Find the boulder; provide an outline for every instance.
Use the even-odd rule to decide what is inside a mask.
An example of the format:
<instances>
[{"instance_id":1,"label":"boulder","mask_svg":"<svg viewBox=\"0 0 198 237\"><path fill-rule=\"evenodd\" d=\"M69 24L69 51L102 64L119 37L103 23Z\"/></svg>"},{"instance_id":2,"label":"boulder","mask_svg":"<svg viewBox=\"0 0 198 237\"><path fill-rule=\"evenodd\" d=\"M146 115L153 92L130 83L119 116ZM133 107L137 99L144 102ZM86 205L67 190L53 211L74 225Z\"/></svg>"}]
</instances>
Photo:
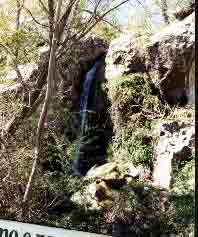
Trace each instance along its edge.
<instances>
[{"instance_id":1,"label":"boulder","mask_svg":"<svg viewBox=\"0 0 198 237\"><path fill-rule=\"evenodd\" d=\"M112 162L102 165L97 167L97 166L92 168L88 171L86 177L85 175L85 180L95 179L96 181L96 183L101 184L101 182L104 182L107 187L113 189L118 189L122 187L126 184L126 177L122 174L121 169L121 165L116 162Z\"/></svg>"},{"instance_id":2,"label":"boulder","mask_svg":"<svg viewBox=\"0 0 198 237\"><path fill-rule=\"evenodd\" d=\"M170 188L171 182L174 178L173 165L175 165L179 168L186 162L192 159L192 155L194 148L195 131L194 127L194 123L173 121L174 122L166 122L159 124L154 133L160 138L155 149L155 157L153 173L153 184L168 189Z\"/></svg>"},{"instance_id":3,"label":"boulder","mask_svg":"<svg viewBox=\"0 0 198 237\"><path fill-rule=\"evenodd\" d=\"M106 58L106 78L110 80L110 79L118 77L120 77L125 74L133 73L138 72L144 72L145 70L144 57L143 52L138 46L138 40L134 34L130 34L126 32L116 39L111 42L108 51Z\"/></svg>"},{"instance_id":4,"label":"boulder","mask_svg":"<svg viewBox=\"0 0 198 237\"><path fill-rule=\"evenodd\" d=\"M121 180L132 180L135 178L141 180L148 181L151 177L151 172L149 168L142 165L138 165L136 168L131 161L125 163L116 161L117 162L110 162L100 166L95 166L90 169L87 173L84 179L86 180L93 179L99 179L103 180L108 183L107 184L111 186L111 184L120 182L120 186L122 186L121 184Z\"/></svg>"},{"instance_id":5,"label":"boulder","mask_svg":"<svg viewBox=\"0 0 198 237\"><path fill-rule=\"evenodd\" d=\"M132 73L139 73L146 72L159 90L164 99L171 104L180 103L185 103L189 94L189 91L194 91L190 88L193 87L192 81L194 80L194 74L189 72L193 71L192 67L194 59L195 37L194 31L195 27L194 13L193 13L182 21L176 21L166 27L161 31L152 35L147 39L145 41L143 47L138 43L142 38L129 33L125 33L111 42L106 59L106 77L108 80Z\"/></svg>"},{"instance_id":6,"label":"boulder","mask_svg":"<svg viewBox=\"0 0 198 237\"><path fill-rule=\"evenodd\" d=\"M145 54L146 67L152 79L159 88L161 92L164 97L168 102L173 104L178 102L182 97L187 96L186 85L186 78L188 74L194 59L195 39L195 24L194 13L193 13L182 21L173 23L171 24L163 30L157 33L150 37L150 42L146 46Z\"/></svg>"},{"instance_id":7,"label":"boulder","mask_svg":"<svg viewBox=\"0 0 198 237\"><path fill-rule=\"evenodd\" d=\"M80 205L86 206L91 210L99 210L100 208L99 202L98 201L95 195L96 193L96 184L94 183L91 184L85 187L83 191L79 191L73 194L71 198L71 201L75 202L73 203L78 203Z\"/></svg>"},{"instance_id":8,"label":"boulder","mask_svg":"<svg viewBox=\"0 0 198 237\"><path fill-rule=\"evenodd\" d=\"M119 171L118 170L118 164L115 162L109 162L111 163L107 163L101 166L96 166L92 168L87 172L86 177L87 178L105 178L107 175L107 177L111 175L111 173L113 173L117 172L117 175Z\"/></svg>"},{"instance_id":9,"label":"boulder","mask_svg":"<svg viewBox=\"0 0 198 237\"><path fill-rule=\"evenodd\" d=\"M19 65L18 68L24 81L28 80L32 74L35 70L38 70L38 65L36 64L27 64L23 65ZM15 70L13 70L9 72L8 73L5 78L5 80L17 81L18 80L18 76Z\"/></svg>"}]
</instances>

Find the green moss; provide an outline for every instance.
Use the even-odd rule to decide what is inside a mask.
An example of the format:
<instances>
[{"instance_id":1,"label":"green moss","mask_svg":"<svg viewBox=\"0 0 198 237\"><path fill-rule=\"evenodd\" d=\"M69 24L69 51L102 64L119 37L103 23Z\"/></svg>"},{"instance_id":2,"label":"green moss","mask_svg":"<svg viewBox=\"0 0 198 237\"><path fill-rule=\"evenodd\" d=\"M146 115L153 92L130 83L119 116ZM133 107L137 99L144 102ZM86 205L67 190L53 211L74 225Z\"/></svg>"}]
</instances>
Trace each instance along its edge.
<instances>
[{"instance_id":1,"label":"green moss","mask_svg":"<svg viewBox=\"0 0 198 237\"><path fill-rule=\"evenodd\" d=\"M194 191L194 156L193 156L192 160L185 164L185 166L180 170L178 170L178 172L174 179L175 180L172 186L172 187L171 191L175 193L180 195L185 194L186 194L190 193Z\"/></svg>"},{"instance_id":2,"label":"green moss","mask_svg":"<svg viewBox=\"0 0 198 237\"><path fill-rule=\"evenodd\" d=\"M146 74L140 73L135 73L126 76L118 77L120 78L115 78L109 81L107 86L109 90L109 96L112 103L111 110L111 116L116 130L122 127L127 127L131 126L135 127L134 120L138 127L140 126L139 121L146 122L145 120L148 120L153 117L158 116L163 112L164 107L161 102L157 95L154 94L153 89L154 86L151 81Z\"/></svg>"},{"instance_id":3,"label":"green moss","mask_svg":"<svg viewBox=\"0 0 198 237\"><path fill-rule=\"evenodd\" d=\"M173 194L173 196L172 201L176 211L177 215L177 219L181 221L188 222L189 220L193 220L194 212L194 159L191 160L191 161L186 164L185 165L181 170L178 170L178 172L174 180L173 186L171 190Z\"/></svg>"},{"instance_id":4,"label":"green moss","mask_svg":"<svg viewBox=\"0 0 198 237\"><path fill-rule=\"evenodd\" d=\"M109 161L112 161L113 159L113 148L112 144L109 144L107 148L107 156Z\"/></svg>"},{"instance_id":5,"label":"green moss","mask_svg":"<svg viewBox=\"0 0 198 237\"><path fill-rule=\"evenodd\" d=\"M114 139L113 148L113 152L114 150L113 156L115 160L117 159L126 162L130 161L134 163L135 165L142 164L149 164L153 157L153 138L148 135L150 131L150 130L146 128L142 128L136 129L136 131L132 129L131 130L126 128L122 130L122 132L119 136Z\"/></svg>"}]
</instances>

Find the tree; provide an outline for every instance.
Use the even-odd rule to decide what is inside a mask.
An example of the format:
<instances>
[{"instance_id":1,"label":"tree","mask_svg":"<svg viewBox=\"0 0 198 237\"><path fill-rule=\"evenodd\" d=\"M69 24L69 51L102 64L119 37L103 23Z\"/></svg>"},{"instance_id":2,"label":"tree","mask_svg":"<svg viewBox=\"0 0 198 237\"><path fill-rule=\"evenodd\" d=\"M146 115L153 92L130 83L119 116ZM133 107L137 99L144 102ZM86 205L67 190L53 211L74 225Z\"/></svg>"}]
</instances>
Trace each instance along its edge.
<instances>
[{"instance_id":1,"label":"tree","mask_svg":"<svg viewBox=\"0 0 198 237\"><path fill-rule=\"evenodd\" d=\"M55 60L57 65L60 60L81 40L101 21L105 20L105 17L113 11L117 9L130 0L124 0L118 2L114 0L108 5L108 1L104 1L100 0L96 1L94 7L88 11L92 14L86 14L87 9L81 9L82 5L82 1L73 0L63 2L63 6L61 10L62 15L61 15L58 26L58 34L57 39L59 43L56 51ZM45 93L43 88L46 83L46 79L48 63L49 58L47 56L46 59L41 61L38 66L39 67L38 72L37 79L34 86L34 90L31 94L31 101L29 104L29 94L25 96L24 101L28 102L28 107L25 103L20 113L12 117L5 127L5 133L10 135L14 134L16 130L25 118L29 117L38 105L43 97L43 93ZM41 16L38 16L39 22L36 16L34 16L30 9L25 6L23 8L30 16L32 21L37 24L40 31L45 31L48 35L52 31L53 11L55 5L56 5L54 1L48 0L48 6L47 8L42 0L38 0L44 12L48 14L48 18L49 22L47 24L45 17L43 20ZM51 39L51 35L47 41L48 45L50 45ZM86 8L89 7L88 3L86 4ZM57 66L56 68L57 72L59 70Z\"/></svg>"},{"instance_id":2,"label":"tree","mask_svg":"<svg viewBox=\"0 0 198 237\"><path fill-rule=\"evenodd\" d=\"M50 102L50 98L52 91L52 87L54 78L55 66L55 55L58 44L59 43L58 38L59 33L58 26L60 15L61 10L62 0L59 0L57 5L57 9L55 19L54 21L54 13L53 16L53 20L51 17L49 18L50 26L50 32L49 36L51 40L50 45L50 56L48 69L47 84L47 88L44 102L38 123L36 135L36 142L34 150L34 160L31 173L26 189L24 196L23 202L26 202L28 199L28 197L32 182L32 180L34 176L39 156L40 144L40 140L44 122L47 114L47 110Z\"/></svg>"},{"instance_id":3,"label":"tree","mask_svg":"<svg viewBox=\"0 0 198 237\"><path fill-rule=\"evenodd\" d=\"M167 0L161 0L161 8L162 14L164 21L164 23L168 25L170 23L168 13L167 14L168 11Z\"/></svg>"},{"instance_id":4,"label":"tree","mask_svg":"<svg viewBox=\"0 0 198 237\"><path fill-rule=\"evenodd\" d=\"M53 0L48 0L47 3L41 0L38 1L42 10L47 18L47 20L40 15L35 15L34 9L30 9L26 6L25 1L21 2L17 0L16 13L16 27L12 35L13 38L17 34L16 46L16 50L12 53L12 42L8 44L2 41L1 47L9 53L14 61L14 67L18 72L18 76L20 80L23 90L31 91L31 99L28 98L29 94L24 92L24 104L20 112L14 115L6 125L4 135L13 135L21 123L33 113L37 109L39 104L44 100L36 132L36 143L34 149L34 160L31 173L29 179L26 189L23 201L26 204L28 200L33 179L36 169L39 156L40 146L40 142L43 126L51 96L52 95L53 83L55 83L55 74L59 75L60 74L58 66L59 61L67 55L67 53L99 23L104 20L107 15L130 0L119 1L121 2L114 1L109 5L109 1L96 1L93 9L88 3L88 1L79 1L75 0L65 1L59 0L57 3ZM26 31L26 22L30 21L37 25L37 29L44 31L42 35L49 47L49 51L43 59L39 62L38 69L34 78L34 88L32 88L28 80L24 82L17 65L20 61L20 37L17 36L20 31ZM22 12L27 16L26 21L20 21L20 17ZM57 8L56 15L54 13Z\"/></svg>"}]
</instances>

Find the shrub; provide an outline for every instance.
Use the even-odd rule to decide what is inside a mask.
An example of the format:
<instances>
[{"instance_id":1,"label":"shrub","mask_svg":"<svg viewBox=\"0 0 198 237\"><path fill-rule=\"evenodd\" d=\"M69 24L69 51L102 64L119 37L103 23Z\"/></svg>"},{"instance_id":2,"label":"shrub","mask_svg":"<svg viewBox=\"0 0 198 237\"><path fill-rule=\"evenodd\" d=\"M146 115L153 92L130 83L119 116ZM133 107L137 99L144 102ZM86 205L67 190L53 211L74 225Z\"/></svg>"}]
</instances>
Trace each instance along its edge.
<instances>
[{"instance_id":1,"label":"shrub","mask_svg":"<svg viewBox=\"0 0 198 237\"><path fill-rule=\"evenodd\" d=\"M112 103L111 110L110 112L114 127L115 135L113 142L113 150L115 151L113 155L114 159L123 159L126 161L130 160L137 164L142 163L148 163L152 160L153 154L153 143L152 139L149 135L151 128L151 123L156 114L160 116L163 111L163 106L158 96L153 93L153 86L152 82L148 79L146 75L138 73L133 74L110 80L107 85L109 89L109 96Z\"/></svg>"}]
</instances>

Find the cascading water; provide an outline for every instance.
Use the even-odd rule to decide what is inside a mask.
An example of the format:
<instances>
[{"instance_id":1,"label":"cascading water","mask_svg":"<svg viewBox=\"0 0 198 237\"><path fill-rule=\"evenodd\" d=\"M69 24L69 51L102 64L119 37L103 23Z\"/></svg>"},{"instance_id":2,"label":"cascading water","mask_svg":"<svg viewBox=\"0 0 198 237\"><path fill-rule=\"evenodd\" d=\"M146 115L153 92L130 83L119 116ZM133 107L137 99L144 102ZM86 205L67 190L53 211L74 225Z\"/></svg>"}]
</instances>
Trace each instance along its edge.
<instances>
[{"instance_id":1,"label":"cascading water","mask_svg":"<svg viewBox=\"0 0 198 237\"><path fill-rule=\"evenodd\" d=\"M83 85L83 88L80 99L80 137L85 136L91 125L89 121L91 117L95 114L96 114L96 100L97 86L96 77L98 68L99 68L104 61L104 57L102 55L95 63L89 72L87 72ZM82 176L84 172L82 170L80 159L80 144L81 146L80 142L77 146L76 153L76 158L74 162L74 167L73 167L75 175Z\"/></svg>"},{"instance_id":2,"label":"cascading water","mask_svg":"<svg viewBox=\"0 0 198 237\"><path fill-rule=\"evenodd\" d=\"M94 88L94 81L96 77L97 69L101 64L102 60L102 59L101 59L97 61L92 68L86 75L85 81L83 84L83 90L80 101L80 106L81 124L80 129L81 127L81 134L84 134L89 127L88 120L88 114L91 113L96 113L94 104L93 102L95 98L96 94L96 88Z\"/></svg>"}]
</instances>

